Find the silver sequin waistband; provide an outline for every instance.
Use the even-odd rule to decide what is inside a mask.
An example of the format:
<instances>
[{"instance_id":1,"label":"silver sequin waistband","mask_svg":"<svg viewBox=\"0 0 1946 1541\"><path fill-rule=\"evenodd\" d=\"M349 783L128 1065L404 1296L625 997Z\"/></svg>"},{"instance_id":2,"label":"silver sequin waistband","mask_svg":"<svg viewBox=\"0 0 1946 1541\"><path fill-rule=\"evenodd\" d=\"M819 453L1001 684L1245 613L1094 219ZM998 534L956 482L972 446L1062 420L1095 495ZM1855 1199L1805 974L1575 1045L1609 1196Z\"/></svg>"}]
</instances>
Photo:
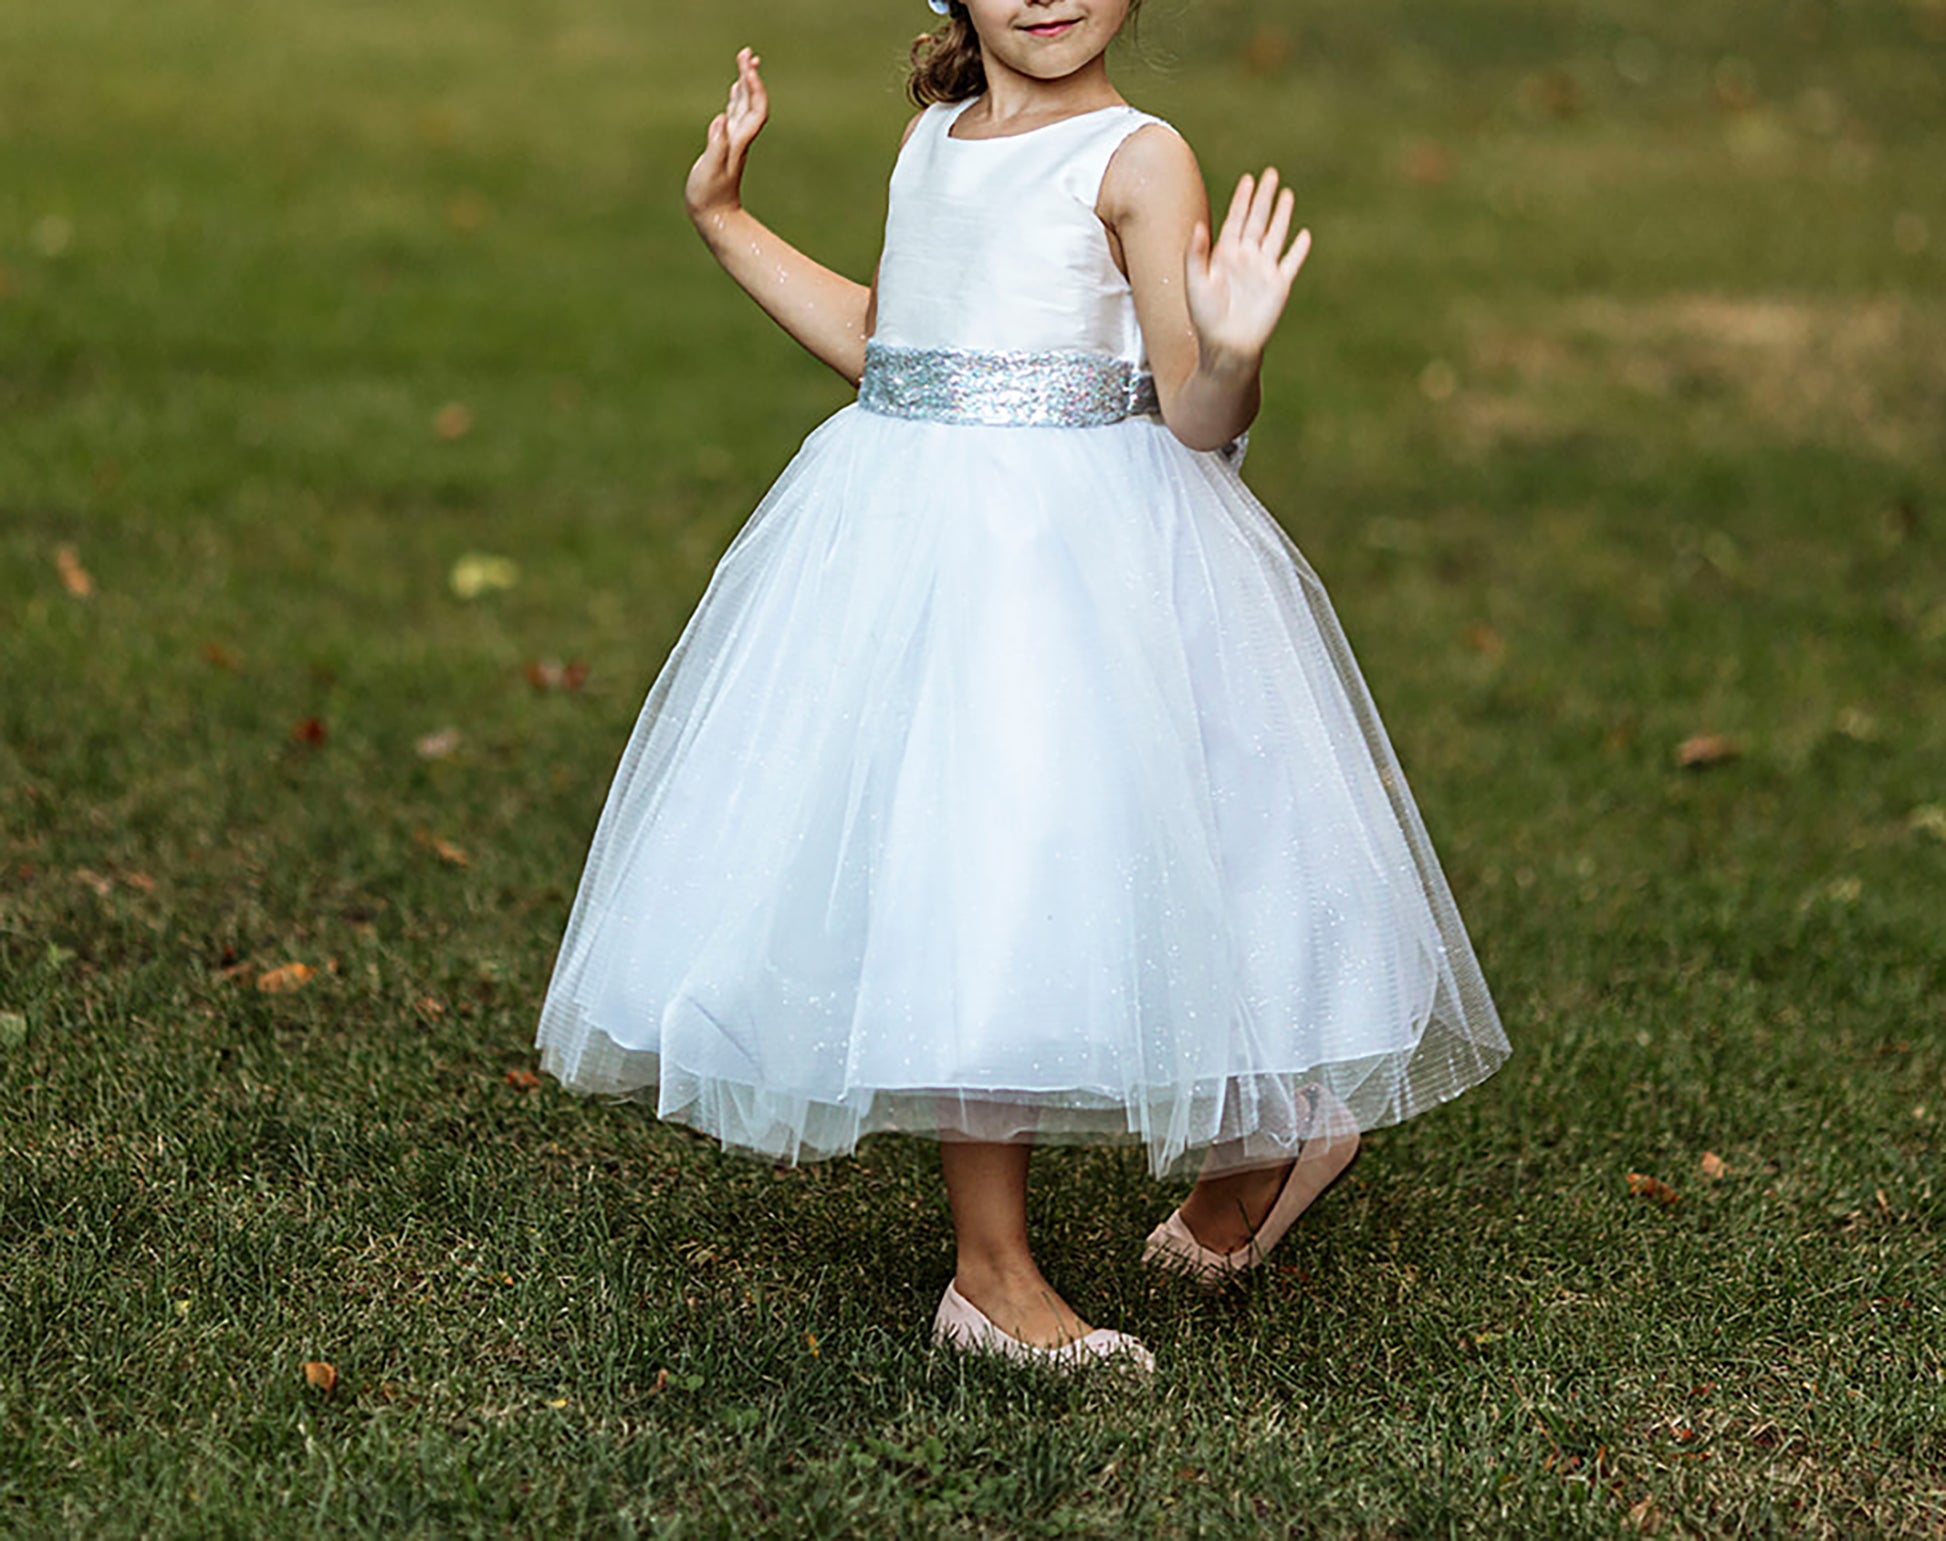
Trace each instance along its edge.
<instances>
[{"instance_id":1,"label":"silver sequin waistband","mask_svg":"<svg viewBox=\"0 0 1946 1541\"><path fill-rule=\"evenodd\" d=\"M859 406L878 414L937 422L999 426L1101 426L1160 411L1153 378L1124 359L1089 353L911 348L868 342L859 395Z\"/></svg>"}]
</instances>

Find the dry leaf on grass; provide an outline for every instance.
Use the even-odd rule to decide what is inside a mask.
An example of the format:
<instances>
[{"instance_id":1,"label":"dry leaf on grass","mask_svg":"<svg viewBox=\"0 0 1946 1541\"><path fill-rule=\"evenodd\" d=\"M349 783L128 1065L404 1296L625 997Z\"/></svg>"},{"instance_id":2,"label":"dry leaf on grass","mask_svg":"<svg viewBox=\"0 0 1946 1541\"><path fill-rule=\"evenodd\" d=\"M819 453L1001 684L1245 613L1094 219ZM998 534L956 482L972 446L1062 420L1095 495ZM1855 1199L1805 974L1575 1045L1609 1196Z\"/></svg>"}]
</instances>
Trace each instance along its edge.
<instances>
[{"instance_id":1,"label":"dry leaf on grass","mask_svg":"<svg viewBox=\"0 0 1946 1541\"><path fill-rule=\"evenodd\" d=\"M1409 146L1402 159L1401 171L1407 181L1419 186L1437 186L1445 184L1451 177L1453 169L1453 156L1446 146L1436 140L1420 140Z\"/></svg>"},{"instance_id":2,"label":"dry leaf on grass","mask_svg":"<svg viewBox=\"0 0 1946 1541\"><path fill-rule=\"evenodd\" d=\"M1908 817L1908 827L1916 833L1924 833L1946 841L1946 805L1931 804L1915 808Z\"/></svg>"},{"instance_id":3,"label":"dry leaf on grass","mask_svg":"<svg viewBox=\"0 0 1946 1541\"><path fill-rule=\"evenodd\" d=\"M327 730L323 720L313 716L301 719L293 725L289 736L292 741L316 746L324 743L327 738Z\"/></svg>"},{"instance_id":4,"label":"dry leaf on grass","mask_svg":"<svg viewBox=\"0 0 1946 1541\"><path fill-rule=\"evenodd\" d=\"M105 897L112 892L114 885L112 879L98 872L84 867L75 869L74 878L89 888L99 897Z\"/></svg>"},{"instance_id":5,"label":"dry leaf on grass","mask_svg":"<svg viewBox=\"0 0 1946 1541\"><path fill-rule=\"evenodd\" d=\"M307 1384L328 1395L334 1390L338 1380L338 1372L333 1364L322 1361L306 1361L301 1367L303 1376Z\"/></svg>"},{"instance_id":6,"label":"dry leaf on grass","mask_svg":"<svg viewBox=\"0 0 1946 1541\"><path fill-rule=\"evenodd\" d=\"M542 1077L532 1069L522 1067L506 1071L505 1081L516 1090L524 1092L538 1088L542 1083Z\"/></svg>"},{"instance_id":7,"label":"dry leaf on grass","mask_svg":"<svg viewBox=\"0 0 1946 1541\"><path fill-rule=\"evenodd\" d=\"M457 559L449 573L449 587L458 598L470 600L490 591L512 588L519 581L518 565L510 559L481 552L467 552Z\"/></svg>"},{"instance_id":8,"label":"dry leaf on grass","mask_svg":"<svg viewBox=\"0 0 1946 1541\"><path fill-rule=\"evenodd\" d=\"M1720 1180L1727 1175L1728 1167L1723 1158L1712 1151L1704 1151L1701 1160L1701 1169L1705 1177L1712 1181Z\"/></svg>"},{"instance_id":9,"label":"dry leaf on grass","mask_svg":"<svg viewBox=\"0 0 1946 1541\"><path fill-rule=\"evenodd\" d=\"M305 963L293 961L268 970L258 976L256 986L259 991L266 993L286 993L300 988L315 976L316 970Z\"/></svg>"},{"instance_id":10,"label":"dry leaf on grass","mask_svg":"<svg viewBox=\"0 0 1946 1541\"><path fill-rule=\"evenodd\" d=\"M241 657L230 649L214 641L206 641L201 648L201 656L212 665L233 672L241 672Z\"/></svg>"},{"instance_id":11,"label":"dry leaf on grass","mask_svg":"<svg viewBox=\"0 0 1946 1541\"><path fill-rule=\"evenodd\" d=\"M465 866L470 864L469 857L462 848L449 841L433 835L427 829L421 828L414 832L414 841L432 849L442 861L452 865Z\"/></svg>"},{"instance_id":12,"label":"dry leaf on grass","mask_svg":"<svg viewBox=\"0 0 1946 1541\"><path fill-rule=\"evenodd\" d=\"M461 736L459 730L449 727L420 737L415 742L415 753L423 759L443 759L453 754L461 744Z\"/></svg>"},{"instance_id":13,"label":"dry leaf on grass","mask_svg":"<svg viewBox=\"0 0 1946 1541\"><path fill-rule=\"evenodd\" d=\"M93 580L81 563L75 546L65 543L57 547L55 555L56 565L64 586L69 594L77 598L90 598L93 592Z\"/></svg>"},{"instance_id":14,"label":"dry leaf on grass","mask_svg":"<svg viewBox=\"0 0 1946 1541\"><path fill-rule=\"evenodd\" d=\"M670 1379L670 1371L664 1367L658 1369L649 1388L649 1395L657 1395L666 1390Z\"/></svg>"},{"instance_id":15,"label":"dry leaf on grass","mask_svg":"<svg viewBox=\"0 0 1946 1541\"><path fill-rule=\"evenodd\" d=\"M1240 63L1246 74L1259 77L1274 74L1288 64L1293 52L1293 45L1289 34L1283 28L1272 25L1265 25L1258 28L1246 42L1241 53Z\"/></svg>"},{"instance_id":16,"label":"dry leaf on grass","mask_svg":"<svg viewBox=\"0 0 1946 1541\"><path fill-rule=\"evenodd\" d=\"M455 194L448 202L445 210L447 223L454 229L469 232L479 229L491 216L492 210L486 198L476 191L468 189Z\"/></svg>"},{"instance_id":17,"label":"dry leaf on grass","mask_svg":"<svg viewBox=\"0 0 1946 1541\"><path fill-rule=\"evenodd\" d=\"M1626 1176L1629 1193L1633 1196L1647 1198L1665 1206L1674 1205L1681 1197L1676 1190L1665 1182L1651 1175L1630 1171Z\"/></svg>"},{"instance_id":18,"label":"dry leaf on grass","mask_svg":"<svg viewBox=\"0 0 1946 1541\"><path fill-rule=\"evenodd\" d=\"M1699 769L1736 759L1743 753L1741 741L1722 735L1706 734L1689 737L1679 745L1675 753L1676 763L1682 768Z\"/></svg>"},{"instance_id":19,"label":"dry leaf on grass","mask_svg":"<svg viewBox=\"0 0 1946 1541\"><path fill-rule=\"evenodd\" d=\"M156 887L156 880L149 874L140 870L121 873L121 881L127 886L145 893L153 893Z\"/></svg>"},{"instance_id":20,"label":"dry leaf on grass","mask_svg":"<svg viewBox=\"0 0 1946 1541\"><path fill-rule=\"evenodd\" d=\"M589 667L581 659L572 659L564 664L557 660L531 661L523 669L528 683L536 689L543 691L561 690L572 691L579 690L586 679Z\"/></svg>"},{"instance_id":21,"label":"dry leaf on grass","mask_svg":"<svg viewBox=\"0 0 1946 1541\"><path fill-rule=\"evenodd\" d=\"M435 413L433 421L434 430L439 437L446 440L455 440L467 434L473 425L471 411L463 403L453 402L443 406Z\"/></svg>"}]
</instances>

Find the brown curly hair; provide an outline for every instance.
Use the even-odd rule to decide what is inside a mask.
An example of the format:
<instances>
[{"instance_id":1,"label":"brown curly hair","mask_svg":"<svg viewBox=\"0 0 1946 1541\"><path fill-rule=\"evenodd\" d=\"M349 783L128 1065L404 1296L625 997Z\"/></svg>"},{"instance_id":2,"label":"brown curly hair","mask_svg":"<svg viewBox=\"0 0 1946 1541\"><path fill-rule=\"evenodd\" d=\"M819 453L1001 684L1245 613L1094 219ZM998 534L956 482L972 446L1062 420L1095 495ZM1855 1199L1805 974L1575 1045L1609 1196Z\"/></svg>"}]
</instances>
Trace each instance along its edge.
<instances>
[{"instance_id":1,"label":"brown curly hair","mask_svg":"<svg viewBox=\"0 0 1946 1541\"><path fill-rule=\"evenodd\" d=\"M907 93L914 104L921 107L938 102L950 103L964 101L982 93L987 86L979 40L963 3L952 0L949 14L933 32L919 37L911 47ZM1130 0L1128 19L1132 23L1143 0Z\"/></svg>"}]
</instances>

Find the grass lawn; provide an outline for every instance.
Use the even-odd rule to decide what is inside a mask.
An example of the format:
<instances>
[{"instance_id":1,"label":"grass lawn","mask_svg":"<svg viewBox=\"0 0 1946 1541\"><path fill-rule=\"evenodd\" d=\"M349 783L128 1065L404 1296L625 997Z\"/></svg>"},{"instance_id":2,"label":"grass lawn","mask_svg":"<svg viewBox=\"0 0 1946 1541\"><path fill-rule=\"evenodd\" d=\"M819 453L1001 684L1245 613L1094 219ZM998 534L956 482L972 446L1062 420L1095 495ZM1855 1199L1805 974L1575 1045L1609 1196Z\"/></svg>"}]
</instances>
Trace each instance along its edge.
<instances>
[{"instance_id":1,"label":"grass lawn","mask_svg":"<svg viewBox=\"0 0 1946 1541\"><path fill-rule=\"evenodd\" d=\"M848 396L719 275L683 220L678 188L743 40L762 48L775 108L746 189L752 208L834 267L870 274L917 3L320 0L61 0L0 11L0 1532L72 1536L491 1535L1940 1535L1946 1508L1946 15L1940 1L1153 0L1118 82L1189 135L1214 186L1276 159L1319 243L1272 357L1248 475L1328 583L1433 833L1517 1051L1480 1091L1382 1136L1241 1302L1212 1305L1143 1276L1139 1240L1173 1202L1130 1151L1050 1151L1037 1159L1037 1237L1048 1272L1086 1314L1141 1334L1162 1366L1152 1386L1052 1379L930 1355L924 1330L951 1259L932 1146L879 1138L850 1161L778 1172L531 1077L533 1020L604 789L646 690L731 536L805 434Z\"/></svg>"}]
</instances>

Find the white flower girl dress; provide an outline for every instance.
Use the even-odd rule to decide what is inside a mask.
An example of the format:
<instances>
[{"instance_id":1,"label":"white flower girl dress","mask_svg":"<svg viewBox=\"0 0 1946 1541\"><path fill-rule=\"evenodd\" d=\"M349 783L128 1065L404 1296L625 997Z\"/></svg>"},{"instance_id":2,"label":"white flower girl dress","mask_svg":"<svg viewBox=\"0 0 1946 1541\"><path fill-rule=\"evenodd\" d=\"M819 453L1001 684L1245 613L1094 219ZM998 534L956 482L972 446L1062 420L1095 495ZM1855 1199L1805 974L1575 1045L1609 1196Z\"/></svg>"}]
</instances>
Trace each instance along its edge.
<instances>
[{"instance_id":1,"label":"white flower girl dress","mask_svg":"<svg viewBox=\"0 0 1946 1541\"><path fill-rule=\"evenodd\" d=\"M1494 1006L1389 743L1318 578L1221 452L1191 452L1159 420L1133 301L1093 207L1110 156L1150 116L1115 105L1003 139L957 140L948 132L964 104L929 107L900 153L892 178L876 325L859 398L817 428L734 539L648 695L608 792L542 1009L542 1065L572 1089L640 1097L732 1148L791 1163L843 1154L877 1130L989 1140L1140 1142L1156 1175L1284 1162L1327 1116L1365 1128L1403 1120L1482 1081L1509 1052Z\"/></svg>"}]
</instances>

